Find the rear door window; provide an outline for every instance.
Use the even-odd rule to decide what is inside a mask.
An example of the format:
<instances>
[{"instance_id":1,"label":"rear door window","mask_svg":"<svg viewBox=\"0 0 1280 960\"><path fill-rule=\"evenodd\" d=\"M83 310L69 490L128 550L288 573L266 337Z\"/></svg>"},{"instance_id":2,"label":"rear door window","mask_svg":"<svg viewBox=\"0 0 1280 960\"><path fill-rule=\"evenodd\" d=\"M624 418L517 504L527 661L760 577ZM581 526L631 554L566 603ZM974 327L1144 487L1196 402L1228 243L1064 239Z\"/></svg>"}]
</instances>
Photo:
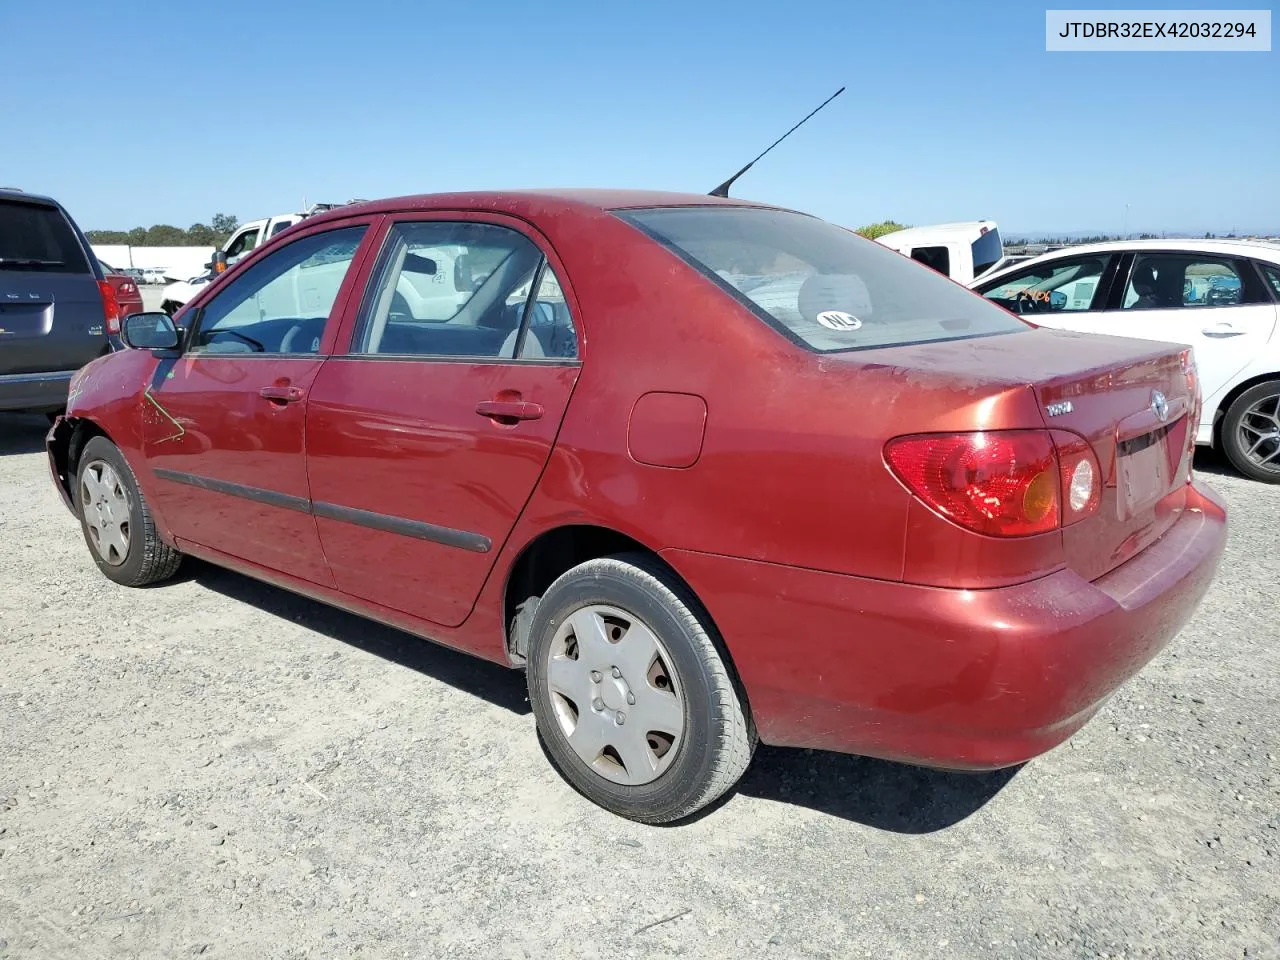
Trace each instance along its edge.
<instances>
[{"instance_id":1,"label":"rear door window","mask_svg":"<svg viewBox=\"0 0 1280 960\"><path fill-rule=\"evenodd\" d=\"M1265 264L1261 264L1263 272L1276 298L1280 298L1280 266Z\"/></svg>"},{"instance_id":2,"label":"rear door window","mask_svg":"<svg viewBox=\"0 0 1280 960\"><path fill-rule=\"evenodd\" d=\"M57 207L25 201L0 200L0 270L23 270L62 273L86 273L90 270L83 248L65 215Z\"/></svg>"},{"instance_id":3,"label":"rear door window","mask_svg":"<svg viewBox=\"0 0 1280 960\"><path fill-rule=\"evenodd\" d=\"M938 273L924 268L885 246L813 217L789 211L733 206L629 209L615 214L672 251L794 342L817 352L833 352L1020 332L1029 328L1025 324Z\"/></svg>"},{"instance_id":4,"label":"rear door window","mask_svg":"<svg viewBox=\"0 0 1280 960\"><path fill-rule=\"evenodd\" d=\"M1125 310L1170 309L1194 307L1233 306L1245 302L1244 289L1240 275L1233 261L1200 255L1156 254L1142 254L1137 257L1131 271L1122 306Z\"/></svg>"},{"instance_id":5,"label":"rear door window","mask_svg":"<svg viewBox=\"0 0 1280 960\"><path fill-rule=\"evenodd\" d=\"M479 222L427 221L398 223L391 227L351 351L360 354L498 359L514 359L532 285L542 262L542 253L526 236L506 227ZM534 305L535 320L548 320L546 334L556 325L554 304L549 294L544 306ZM527 351L537 350L531 333L525 338Z\"/></svg>"}]
</instances>

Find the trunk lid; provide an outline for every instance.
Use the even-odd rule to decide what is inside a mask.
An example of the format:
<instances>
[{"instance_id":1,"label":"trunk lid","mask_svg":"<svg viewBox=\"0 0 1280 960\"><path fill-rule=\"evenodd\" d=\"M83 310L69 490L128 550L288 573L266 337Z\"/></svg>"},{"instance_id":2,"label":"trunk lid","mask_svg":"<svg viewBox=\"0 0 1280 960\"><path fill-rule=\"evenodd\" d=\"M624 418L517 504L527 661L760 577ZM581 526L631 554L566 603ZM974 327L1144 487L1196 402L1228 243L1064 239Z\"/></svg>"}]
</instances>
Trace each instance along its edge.
<instances>
[{"instance_id":1,"label":"trunk lid","mask_svg":"<svg viewBox=\"0 0 1280 960\"><path fill-rule=\"evenodd\" d=\"M1126 338L1067 334L1056 338L1065 355L1073 352L1067 345L1090 340L1100 341L1114 352L1112 360L1082 365L1081 369L1038 376L1034 385L1047 427L1080 435L1088 441L1101 467L1102 498L1096 513L1063 528L1063 548L1067 566L1090 581L1117 567L1160 537L1181 515L1190 478L1197 399L1183 363L1184 346Z\"/></svg>"}]
</instances>

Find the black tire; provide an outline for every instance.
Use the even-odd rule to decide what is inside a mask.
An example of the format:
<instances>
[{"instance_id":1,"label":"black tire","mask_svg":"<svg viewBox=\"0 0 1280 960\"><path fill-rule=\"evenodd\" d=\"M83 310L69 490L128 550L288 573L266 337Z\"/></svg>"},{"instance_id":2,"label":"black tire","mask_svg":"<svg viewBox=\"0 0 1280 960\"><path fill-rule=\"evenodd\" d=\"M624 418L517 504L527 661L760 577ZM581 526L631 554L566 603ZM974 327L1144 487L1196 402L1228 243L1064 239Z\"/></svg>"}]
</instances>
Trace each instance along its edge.
<instances>
[{"instance_id":1,"label":"black tire","mask_svg":"<svg viewBox=\"0 0 1280 960\"><path fill-rule=\"evenodd\" d=\"M1246 412L1262 401L1264 410L1268 410L1276 421L1280 421L1280 380L1271 380L1251 387L1238 396L1230 406L1222 422L1220 435L1223 452L1234 467L1245 476L1266 483L1280 483L1280 452L1276 452L1268 464L1259 464L1250 459L1248 452L1252 443L1259 441L1259 436L1240 427ZM1258 451L1269 453L1280 445L1280 438L1262 441L1263 446ZM1272 422L1266 426L1280 430L1280 422ZM1257 421L1256 414L1250 421Z\"/></svg>"},{"instance_id":2,"label":"black tire","mask_svg":"<svg viewBox=\"0 0 1280 960\"><path fill-rule=\"evenodd\" d=\"M571 786L601 807L626 818L650 824L667 823L687 817L729 791L747 769L757 742L755 730L717 645L714 625L692 593L650 555L631 553L591 560L569 570L550 586L539 602L531 624L527 674L529 693L540 736L554 765ZM595 771L574 749L559 722L548 679L549 656L558 630L574 612L593 604L613 607L637 617L657 636L669 657L684 704L684 730L665 769L652 782L636 785L615 783Z\"/></svg>"},{"instance_id":3,"label":"black tire","mask_svg":"<svg viewBox=\"0 0 1280 960\"><path fill-rule=\"evenodd\" d=\"M182 554L161 540L156 530L150 509L125 458L116 445L106 438L100 436L90 439L81 452L73 493L85 540L91 555L101 572L115 583L137 587L169 579L175 574L182 560ZM95 540L86 517L84 498L86 474L95 470L95 476L101 476L98 466L101 462L109 465L114 471L128 507L128 547L121 562L113 563L105 559Z\"/></svg>"}]
</instances>

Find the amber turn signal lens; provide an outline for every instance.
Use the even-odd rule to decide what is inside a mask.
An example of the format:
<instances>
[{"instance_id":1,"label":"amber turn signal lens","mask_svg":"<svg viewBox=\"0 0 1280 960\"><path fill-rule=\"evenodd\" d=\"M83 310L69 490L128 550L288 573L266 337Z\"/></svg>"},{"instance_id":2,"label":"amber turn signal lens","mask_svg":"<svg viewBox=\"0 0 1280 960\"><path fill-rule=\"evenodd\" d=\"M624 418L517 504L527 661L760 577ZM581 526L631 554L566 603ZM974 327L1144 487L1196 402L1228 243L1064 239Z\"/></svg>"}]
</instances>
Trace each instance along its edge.
<instances>
[{"instance_id":1,"label":"amber turn signal lens","mask_svg":"<svg viewBox=\"0 0 1280 960\"><path fill-rule=\"evenodd\" d=\"M1044 519L1049 512L1057 508L1057 480L1050 471L1044 471L1035 476L1027 486L1023 499L1023 514L1030 523L1037 523Z\"/></svg>"}]
</instances>

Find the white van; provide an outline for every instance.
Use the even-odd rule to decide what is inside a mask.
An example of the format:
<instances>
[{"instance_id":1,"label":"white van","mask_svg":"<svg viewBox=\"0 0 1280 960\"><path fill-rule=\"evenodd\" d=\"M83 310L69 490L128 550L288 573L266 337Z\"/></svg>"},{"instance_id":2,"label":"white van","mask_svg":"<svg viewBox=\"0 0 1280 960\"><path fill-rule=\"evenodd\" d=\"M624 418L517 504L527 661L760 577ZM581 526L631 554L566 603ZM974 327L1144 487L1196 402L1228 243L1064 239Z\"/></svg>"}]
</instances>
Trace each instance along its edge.
<instances>
[{"instance_id":1,"label":"white van","mask_svg":"<svg viewBox=\"0 0 1280 960\"><path fill-rule=\"evenodd\" d=\"M877 237L878 242L923 263L961 283L967 284L993 269L1004 257L1003 245L998 226L994 221L981 220L909 228Z\"/></svg>"}]
</instances>

